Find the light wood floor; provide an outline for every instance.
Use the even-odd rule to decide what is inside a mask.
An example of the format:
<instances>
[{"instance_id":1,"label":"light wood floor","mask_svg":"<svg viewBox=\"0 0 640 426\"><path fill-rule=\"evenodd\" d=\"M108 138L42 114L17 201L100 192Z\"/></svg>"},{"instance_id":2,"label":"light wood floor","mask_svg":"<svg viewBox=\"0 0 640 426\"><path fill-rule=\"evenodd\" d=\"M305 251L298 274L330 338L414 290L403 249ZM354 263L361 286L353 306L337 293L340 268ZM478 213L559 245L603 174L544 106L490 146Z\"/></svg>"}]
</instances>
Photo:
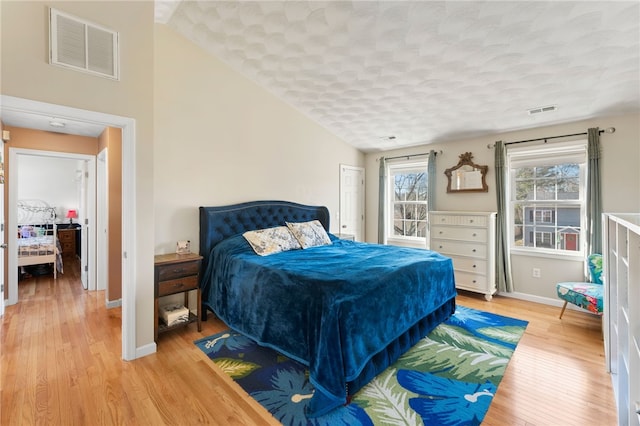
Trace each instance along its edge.
<instances>
[{"instance_id":1,"label":"light wood floor","mask_svg":"<svg viewBox=\"0 0 640 426\"><path fill-rule=\"evenodd\" d=\"M50 277L35 277L19 283L19 303L6 309L1 328L1 347L0 408L2 425L252 425L279 424L252 399L242 393L228 377L217 372L215 367L192 342L197 339L221 331L225 326L210 315L201 332L197 333L195 325L159 336L158 353L130 362L121 361L120 309L104 309L104 292L85 292L74 269L68 260L63 274L55 281ZM562 320L558 320L559 308L499 297L488 303L480 296L465 293L459 296L458 303L470 307L528 320L529 325L512 358L483 425L616 425L615 406L610 378L605 371L600 319L583 312L567 311Z\"/></svg>"}]
</instances>

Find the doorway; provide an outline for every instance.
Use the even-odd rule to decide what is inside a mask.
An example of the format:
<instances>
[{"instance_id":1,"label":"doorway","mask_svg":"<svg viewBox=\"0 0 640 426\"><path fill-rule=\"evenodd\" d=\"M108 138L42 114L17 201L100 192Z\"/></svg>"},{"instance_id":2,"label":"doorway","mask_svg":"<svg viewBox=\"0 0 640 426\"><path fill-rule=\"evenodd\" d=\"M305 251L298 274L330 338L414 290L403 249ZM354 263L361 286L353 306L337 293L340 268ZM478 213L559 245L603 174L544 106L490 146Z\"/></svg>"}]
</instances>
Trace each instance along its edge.
<instances>
[{"instance_id":1,"label":"doorway","mask_svg":"<svg viewBox=\"0 0 640 426\"><path fill-rule=\"evenodd\" d=\"M76 189L76 196L77 204L68 204L74 207L79 207L81 228L81 242L82 252L80 265L81 271L80 275L83 287L89 290L96 290L95 275L95 235L93 223L95 223L95 156L79 154L46 151L17 148L9 148L9 161L10 165L8 191L8 229L17 229L18 225L17 216L17 209L19 194L21 197L21 179L27 178L29 174L22 173L22 168L32 164L38 164L38 159L46 159L73 160L72 163L81 164L81 169L75 171L79 173ZM8 283L10 294L16 296L15 302L18 294L17 241L11 237L8 241ZM55 176L49 176L49 181L55 180ZM38 177L32 185L43 179ZM48 189L53 194L53 186ZM44 168L43 163L40 168ZM24 181L22 187L24 191Z\"/></svg>"},{"instance_id":2,"label":"doorway","mask_svg":"<svg viewBox=\"0 0 640 426\"><path fill-rule=\"evenodd\" d=\"M122 286L122 359L127 360L132 360L138 357L136 349L136 311L135 302L136 286L134 277L136 258L134 235L135 223L135 176L136 172L135 161L135 120L131 118L85 110L8 96L2 94L0 101L2 116L7 111L27 117L57 117L105 127L114 127L122 129L122 185L123 189L122 202ZM17 291L11 291L7 300L7 304L15 304L17 300ZM143 356L147 353L142 353L138 356ZM5 298L3 293L0 297Z\"/></svg>"}]
</instances>

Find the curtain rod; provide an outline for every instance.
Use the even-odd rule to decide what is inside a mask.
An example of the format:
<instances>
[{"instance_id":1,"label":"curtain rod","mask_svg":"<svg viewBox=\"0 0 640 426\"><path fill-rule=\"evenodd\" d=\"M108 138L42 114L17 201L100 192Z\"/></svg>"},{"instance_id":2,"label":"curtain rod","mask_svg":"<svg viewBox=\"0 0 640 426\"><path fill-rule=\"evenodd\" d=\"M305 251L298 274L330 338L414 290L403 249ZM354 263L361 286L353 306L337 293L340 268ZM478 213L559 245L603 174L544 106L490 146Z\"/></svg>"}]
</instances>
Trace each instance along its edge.
<instances>
[{"instance_id":1,"label":"curtain rod","mask_svg":"<svg viewBox=\"0 0 640 426\"><path fill-rule=\"evenodd\" d=\"M521 143L544 140L546 144L546 142L550 139L562 138L566 137L579 136L583 136L589 134L586 132L582 132L584 133L579 133L571 134L556 136L545 137L532 139L524 140L509 142L505 142L504 145L518 144ZM615 133L615 127L610 127L604 130L599 130L599 134L606 133ZM488 149L495 147L495 143L489 144L487 146Z\"/></svg>"},{"instance_id":2,"label":"curtain rod","mask_svg":"<svg viewBox=\"0 0 640 426\"><path fill-rule=\"evenodd\" d=\"M427 156L430 154L428 153L420 153L416 154L413 154L405 155L390 157L381 157L376 160L377 161L381 159L390 160L404 158L409 159L413 157L422 156ZM440 150L435 152L436 157L438 154L442 155L444 151Z\"/></svg>"}]
</instances>

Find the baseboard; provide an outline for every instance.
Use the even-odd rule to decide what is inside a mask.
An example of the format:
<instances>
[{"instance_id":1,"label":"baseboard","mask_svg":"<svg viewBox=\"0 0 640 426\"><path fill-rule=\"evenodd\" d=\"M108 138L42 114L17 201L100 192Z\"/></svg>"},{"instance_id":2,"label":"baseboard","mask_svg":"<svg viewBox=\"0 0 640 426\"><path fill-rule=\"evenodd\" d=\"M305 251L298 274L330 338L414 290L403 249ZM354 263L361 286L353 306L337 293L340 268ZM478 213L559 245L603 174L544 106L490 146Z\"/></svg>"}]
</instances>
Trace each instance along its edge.
<instances>
[{"instance_id":1,"label":"baseboard","mask_svg":"<svg viewBox=\"0 0 640 426\"><path fill-rule=\"evenodd\" d=\"M122 299L118 299L116 300L110 301L106 301L106 308L109 309L119 307L123 306L122 305Z\"/></svg>"},{"instance_id":2,"label":"baseboard","mask_svg":"<svg viewBox=\"0 0 640 426\"><path fill-rule=\"evenodd\" d=\"M497 293L501 296L522 300L543 304L547 305L558 306L562 306L563 301L556 299L517 292L501 292Z\"/></svg>"},{"instance_id":3,"label":"baseboard","mask_svg":"<svg viewBox=\"0 0 640 426\"><path fill-rule=\"evenodd\" d=\"M136 354L135 356L137 360L137 358L141 358L145 356L150 355L157 352L157 345L154 341L153 343L148 344L141 347L137 347L136 350Z\"/></svg>"},{"instance_id":4,"label":"baseboard","mask_svg":"<svg viewBox=\"0 0 640 426\"><path fill-rule=\"evenodd\" d=\"M498 295L500 296L533 302L547 305L560 307L564 304L563 300L539 296L524 293L516 292L499 292ZM571 304L567 304L567 309L571 309L581 311L588 312L588 311L577 306Z\"/></svg>"}]
</instances>

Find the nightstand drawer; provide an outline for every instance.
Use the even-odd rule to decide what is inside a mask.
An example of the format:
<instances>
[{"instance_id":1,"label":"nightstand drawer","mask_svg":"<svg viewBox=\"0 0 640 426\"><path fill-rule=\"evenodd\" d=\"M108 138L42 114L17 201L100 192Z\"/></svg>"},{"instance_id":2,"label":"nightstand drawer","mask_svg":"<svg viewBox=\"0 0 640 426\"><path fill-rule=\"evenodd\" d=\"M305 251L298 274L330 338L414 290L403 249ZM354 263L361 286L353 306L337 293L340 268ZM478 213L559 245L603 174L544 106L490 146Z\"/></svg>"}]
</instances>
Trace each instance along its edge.
<instances>
[{"instance_id":1,"label":"nightstand drawer","mask_svg":"<svg viewBox=\"0 0 640 426\"><path fill-rule=\"evenodd\" d=\"M178 279L162 281L158 283L158 297L164 296L172 294L189 290L198 289L198 281L196 275L190 275L192 276L178 278Z\"/></svg>"},{"instance_id":2,"label":"nightstand drawer","mask_svg":"<svg viewBox=\"0 0 640 426\"><path fill-rule=\"evenodd\" d=\"M58 231L58 237L61 242L73 242L75 239L75 230L73 231L64 231L60 230L62 231Z\"/></svg>"},{"instance_id":3,"label":"nightstand drawer","mask_svg":"<svg viewBox=\"0 0 640 426\"><path fill-rule=\"evenodd\" d=\"M200 263L199 261L190 261L192 262L187 262L157 266L158 280L161 281L165 281L183 277L192 275L196 275L199 273Z\"/></svg>"}]
</instances>

